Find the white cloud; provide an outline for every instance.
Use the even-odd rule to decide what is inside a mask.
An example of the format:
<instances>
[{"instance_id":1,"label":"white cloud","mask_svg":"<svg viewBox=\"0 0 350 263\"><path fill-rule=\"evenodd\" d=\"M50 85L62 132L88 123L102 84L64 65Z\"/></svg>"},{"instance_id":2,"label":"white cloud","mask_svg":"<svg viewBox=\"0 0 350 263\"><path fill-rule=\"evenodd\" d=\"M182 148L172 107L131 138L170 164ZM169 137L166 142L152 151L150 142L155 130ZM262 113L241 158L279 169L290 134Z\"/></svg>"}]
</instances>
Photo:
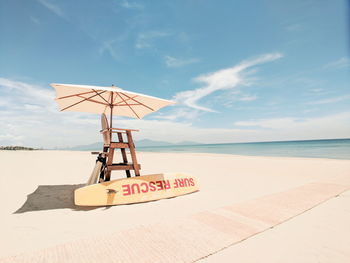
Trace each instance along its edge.
<instances>
[{"instance_id":1,"label":"white cloud","mask_svg":"<svg viewBox=\"0 0 350 263\"><path fill-rule=\"evenodd\" d=\"M325 69L338 69L349 68L350 66L350 59L346 57L343 57L335 61L333 61L329 63L324 66Z\"/></svg>"},{"instance_id":2,"label":"white cloud","mask_svg":"<svg viewBox=\"0 0 350 263\"><path fill-rule=\"evenodd\" d=\"M343 113L311 118L301 118L293 117L264 119L243 121L235 122L234 125L238 127L254 129L258 132L257 141L286 140L322 139L333 138L348 138L350 133L350 112L343 112ZM251 136L248 135L245 139L250 140Z\"/></svg>"},{"instance_id":3,"label":"white cloud","mask_svg":"<svg viewBox=\"0 0 350 263\"><path fill-rule=\"evenodd\" d=\"M1 111L0 118L0 145L22 145L38 147L52 147L62 144L67 145L71 144L75 145L75 140L79 141L79 136L85 136L90 137L80 128L91 126L86 115L77 113L70 114L60 113L54 99L55 96L54 91L51 87L44 87L4 78L0 78L0 107ZM84 126L79 122L81 119L85 119Z\"/></svg>"},{"instance_id":4,"label":"white cloud","mask_svg":"<svg viewBox=\"0 0 350 263\"><path fill-rule=\"evenodd\" d=\"M250 127L255 126L263 128L267 128L278 129L283 128L287 126L293 125L299 120L296 118L273 118L271 119L263 119L257 120L241 121L235 122L234 125L237 126Z\"/></svg>"},{"instance_id":5,"label":"white cloud","mask_svg":"<svg viewBox=\"0 0 350 263\"><path fill-rule=\"evenodd\" d=\"M213 105L217 104L228 108L236 107L234 108L237 109L241 106L242 106L242 103L248 103L254 101L258 99L257 95L246 94L237 88L235 88L237 89L224 91L217 95L213 96L212 101Z\"/></svg>"},{"instance_id":6,"label":"white cloud","mask_svg":"<svg viewBox=\"0 0 350 263\"><path fill-rule=\"evenodd\" d=\"M237 65L233 67L224 69L211 73L199 76L194 79L196 82L203 83L204 86L193 90L189 90L180 92L175 95L174 98L177 102L185 105L192 108L204 111L212 112L215 111L209 108L198 105L198 101L203 98L217 91L221 90L225 90L237 88L239 84L240 85L247 83L247 79L245 79L244 74L247 69L262 63L264 63L276 60L284 56L280 53L272 53L270 54L266 54L250 60L246 60Z\"/></svg>"},{"instance_id":7,"label":"white cloud","mask_svg":"<svg viewBox=\"0 0 350 263\"><path fill-rule=\"evenodd\" d=\"M238 127L230 128L202 128L193 126L191 123L156 120L124 120L118 121L122 126L140 129L143 132L135 134L138 139L148 138L155 140L161 140L173 142L177 142L185 140L207 143L251 142L256 141L296 140L337 138L345 138L349 137L350 131L350 111L326 116L310 118L296 118L298 117L265 119L237 122L234 124Z\"/></svg>"},{"instance_id":8,"label":"white cloud","mask_svg":"<svg viewBox=\"0 0 350 263\"><path fill-rule=\"evenodd\" d=\"M48 111L54 104L53 99L55 93L51 90L43 88L37 85L33 85L18 81L16 81L0 77L0 85L1 89L2 99L8 103L12 103L11 106L17 109L21 109L25 104L29 104L34 105L45 107ZM49 100L51 102L48 104Z\"/></svg>"},{"instance_id":9,"label":"white cloud","mask_svg":"<svg viewBox=\"0 0 350 263\"><path fill-rule=\"evenodd\" d=\"M23 136L10 134L0 134L0 145L9 146L22 146L23 144Z\"/></svg>"},{"instance_id":10,"label":"white cloud","mask_svg":"<svg viewBox=\"0 0 350 263\"><path fill-rule=\"evenodd\" d=\"M120 120L118 123L124 127L136 128L143 132L134 134L136 140L144 139L144 138L161 141L175 142L186 141L191 141L204 143L219 142L225 142L240 141L245 135L252 134L259 134L254 130L227 129L217 128L201 128L193 126L190 122L177 122L165 120Z\"/></svg>"},{"instance_id":11,"label":"white cloud","mask_svg":"<svg viewBox=\"0 0 350 263\"><path fill-rule=\"evenodd\" d=\"M50 10L50 11L54 13L58 16L60 17L64 17L64 14L60 7L56 5L49 0L37 0L38 2L46 8Z\"/></svg>"},{"instance_id":12,"label":"white cloud","mask_svg":"<svg viewBox=\"0 0 350 263\"><path fill-rule=\"evenodd\" d=\"M174 108L170 113L164 114L159 114L154 117L156 119L168 120L173 121L178 119L185 120L192 120L197 119L200 114L201 113L197 110L195 110L187 108L181 107L183 108L176 107L178 108Z\"/></svg>"},{"instance_id":13,"label":"white cloud","mask_svg":"<svg viewBox=\"0 0 350 263\"><path fill-rule=\"evenodd\" d=\"M123 0L119 1L120 5L125 8L130 9L142 9L143 7L144 6L138 3L134 2L133 2L126 0Z\"/></svg>"},{"instance_id":14,"label":"white cloud","mask_svg":"<svg viewBox=\"0 0 350 263\"><path fill-rule=\"evenodd\" d=\"M195 58L191 58L187 59L177 58L169 56L166 56L164 57L166 65L169 67L179 67L199 62L199 59Z\"/></svg>"},{"instance_id":15,"label":"white cloud","mask_svg":"<svg viewBox=\"0 0 350 263\"><path fill-rule=\"evenodd\" d=\"M348 112L313 118L306 118L290 117L237 121L232 128L216 128L196 127L191 123L192 119L198 118L203 111L184 107L180 107L166 115L161 113L153 115L153 119L144 119L140 120L123 118L115 116L114 123L119 127L140 129L141 133L135 133L135 139L149 139L176 142L187 140L205 143L217 143L278 140L316 139L327 138L346 138L350 133L350 112ZM0 78L0 107L1 111L0 118L0 145L20 145L36 147L59 147L81 145L102 141L100 133L100 123L98 114L67 112L59 112L55 102L53 89L4 78ZM179 119L183 121L175 121Z\"/></svg>"},{"instance_id":16,"label":"white cloud","mask_svg":"<svg viewBox=\"0 0 350 263\"><path fill-rule=\"evenodd\" d=\"M240 101L253 101L257 99L257 96L255 95L246 95L248 96L244 96L238 99Z\"/></svg>"},{"instance_id":17,"label":"white cloud","mask_svg":"<svg viewBox=\"0 0 350 263\"><path fill-rule=\"evenodd\" d=\"M155 39L160 38L166 37L170 35L168 32L158 31L146 31L148 32L143 32L138 35L136 41L135 47L138 49L140 49L151 48Z\"/></svg>"},{"instance_id":18,"label":"white cloud","mask_svg":"<svg viewBox=\"0 0 350 263\"><path fill-rule=\"evenodd\" d=\"M327 104L334 103L350 99L350 94L347 94L342 96L330 98L321 100L308 102L307 104L312 105Z\"/></svg>"}]
</instances>

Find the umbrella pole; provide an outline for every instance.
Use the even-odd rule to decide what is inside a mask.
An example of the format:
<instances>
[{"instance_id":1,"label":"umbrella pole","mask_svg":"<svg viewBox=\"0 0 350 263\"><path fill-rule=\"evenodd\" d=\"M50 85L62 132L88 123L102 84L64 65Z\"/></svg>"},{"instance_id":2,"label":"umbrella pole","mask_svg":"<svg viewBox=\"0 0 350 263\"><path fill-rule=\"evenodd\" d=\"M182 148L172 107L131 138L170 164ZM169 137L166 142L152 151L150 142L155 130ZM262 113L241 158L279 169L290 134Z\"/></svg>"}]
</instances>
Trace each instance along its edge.
<instances>
[{"instance_id":1,"label":"umbrella pole","mask_svg":"<svg viewBox=\"0 0 350 263\"><path fill-rule=\"evenodd\" d=\"M110 111L110 128L112 128L112 124L113 112L113 92L111 92L111 96Z\"/></svg>"},{"instance_id":2,"label":"umbrella pole","mask_svg":"<svg viewBox=\"0 0 350 263\"><path fill-rule=\"evenodd\" d=\"M112 128L112 124L113 114L113 106L111 106L110 109L110 128Z\"/></svg>"}]
</instances>

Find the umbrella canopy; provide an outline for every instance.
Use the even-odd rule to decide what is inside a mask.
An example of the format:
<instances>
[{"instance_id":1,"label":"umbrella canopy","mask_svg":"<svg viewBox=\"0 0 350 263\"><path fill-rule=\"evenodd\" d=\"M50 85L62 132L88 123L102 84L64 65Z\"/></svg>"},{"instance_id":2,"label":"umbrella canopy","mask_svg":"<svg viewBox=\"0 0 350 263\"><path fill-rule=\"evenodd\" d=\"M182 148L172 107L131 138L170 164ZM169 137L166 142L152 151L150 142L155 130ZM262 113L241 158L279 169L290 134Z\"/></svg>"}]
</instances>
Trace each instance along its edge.
<instances>
[{"instance_id":1,"label":"umbrella canopy","mask_svg":"<svg viewBox=\"0 0 350 263\"><path fill-rule=\"evenodd\" d=\"M82 85L60 84L52 83L54 84L50 84L56 91L56 100L61 111L72 111L96 113L100 114L103 113L114 115L131 117L141 119L146 115L168 105L174 104L175 102L146 95L127 91L115 86L106 87Z\"/></svg>"}]
</instances>

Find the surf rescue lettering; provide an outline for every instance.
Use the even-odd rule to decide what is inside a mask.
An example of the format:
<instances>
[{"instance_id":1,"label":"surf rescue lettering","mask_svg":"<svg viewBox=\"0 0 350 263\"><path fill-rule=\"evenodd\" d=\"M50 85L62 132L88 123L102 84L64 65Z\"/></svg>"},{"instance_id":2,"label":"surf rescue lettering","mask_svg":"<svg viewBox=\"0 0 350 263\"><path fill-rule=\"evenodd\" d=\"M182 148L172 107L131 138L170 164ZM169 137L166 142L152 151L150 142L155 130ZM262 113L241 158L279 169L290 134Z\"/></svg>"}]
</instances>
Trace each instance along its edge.
<instances>
[{"instance_id":1,"label":"surf rescue lettering","mask_svg":"<svg viewBox=\"0 0 350 263\"><path fill-rule=\"evenodd\" d=\"M124 196L137 194L144 193L159 191L174 188L174 189L179 188L189 187L195 185L193 178L184 178L182 179L175 179L171 184L170 180L166 180L156 181L138 183L128 184L122 185L122 189L123 193Z\"/></svg>"}]
</instances>

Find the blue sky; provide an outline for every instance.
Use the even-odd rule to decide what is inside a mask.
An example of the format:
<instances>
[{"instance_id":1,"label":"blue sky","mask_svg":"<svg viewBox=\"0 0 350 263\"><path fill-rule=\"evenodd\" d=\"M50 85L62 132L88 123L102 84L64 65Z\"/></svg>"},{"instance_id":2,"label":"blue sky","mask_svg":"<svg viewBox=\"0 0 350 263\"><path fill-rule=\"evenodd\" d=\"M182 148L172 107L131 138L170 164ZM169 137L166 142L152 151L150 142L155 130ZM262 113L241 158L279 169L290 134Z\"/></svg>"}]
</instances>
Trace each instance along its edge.
<instances>
[{"instance_id":1,"label":"blue sky","mask_svg":"<svg viewBox=\"0 0 350 263\"><path fill-rule=\"evenodd\" d=\"M299 0L293 1L261 0L251 1L177 0L148 1L124 0L86 1L43 0L9 1L0 0L0 122L0 145L11 145L15 144L39 147L50 147L85 144L100 141L99 128L99 115L67 112L59 112L53 99L55 95L48 83L65 83L108 86L113 84L128 90L174 100L178 103L139 120L116 117L115 122L118 127L140 128L138 139L146 138L176 142L186 140L209 143L334 138L348 138L350 133L350 106L349 11L347 1L313 1Z\"/></svg>"}]
</instances>

